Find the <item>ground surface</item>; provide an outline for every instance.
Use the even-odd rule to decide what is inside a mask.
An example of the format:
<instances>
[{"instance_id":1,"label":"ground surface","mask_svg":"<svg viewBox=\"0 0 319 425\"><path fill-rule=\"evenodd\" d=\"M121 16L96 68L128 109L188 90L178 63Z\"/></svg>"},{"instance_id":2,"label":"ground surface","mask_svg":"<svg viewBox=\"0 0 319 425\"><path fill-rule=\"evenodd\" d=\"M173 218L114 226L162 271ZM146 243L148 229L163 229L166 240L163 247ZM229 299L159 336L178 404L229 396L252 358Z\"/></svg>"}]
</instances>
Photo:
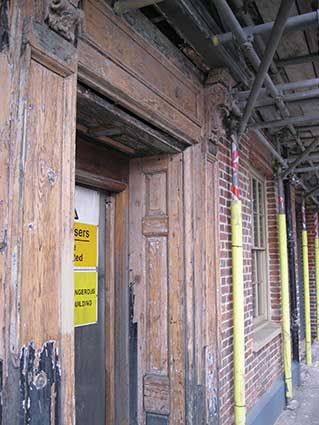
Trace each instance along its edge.
<instances>
[{"instance_id":1,"label":"ground surface","mask_svg":"<svg viewBox=\"0 0 319 425\"><path fill-rule=\"evenodd\" d=\"M275 425L319 425L319 343L314 343L312 350L313 362L312 366L301 365L301 379L302 385L295 391L294 398L290 403L285 411L281 415Z\"/></svg>"}]
</instances>

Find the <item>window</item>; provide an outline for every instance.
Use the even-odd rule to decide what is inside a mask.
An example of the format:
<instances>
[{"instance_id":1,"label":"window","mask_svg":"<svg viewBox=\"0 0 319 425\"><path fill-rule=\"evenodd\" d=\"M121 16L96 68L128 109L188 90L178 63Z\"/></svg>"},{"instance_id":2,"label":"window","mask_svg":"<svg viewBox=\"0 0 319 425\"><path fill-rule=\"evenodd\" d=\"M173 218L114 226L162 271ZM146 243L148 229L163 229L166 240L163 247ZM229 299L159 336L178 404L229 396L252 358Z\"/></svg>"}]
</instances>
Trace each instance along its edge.
<instances>
[{"instance_id":1,"label":"window","mask_svg":"<svg viewBox=\"0 0 319 425\"><path fill-rule=\"evenodd\" d=\"M267 258L266 245L266 228L265 193L265 184L259 179L254 174L251 178L252 210L252 273L253 295L253 313L255 325L267 319L267 271L266 262Z\"/></svg>"}]
</instances>

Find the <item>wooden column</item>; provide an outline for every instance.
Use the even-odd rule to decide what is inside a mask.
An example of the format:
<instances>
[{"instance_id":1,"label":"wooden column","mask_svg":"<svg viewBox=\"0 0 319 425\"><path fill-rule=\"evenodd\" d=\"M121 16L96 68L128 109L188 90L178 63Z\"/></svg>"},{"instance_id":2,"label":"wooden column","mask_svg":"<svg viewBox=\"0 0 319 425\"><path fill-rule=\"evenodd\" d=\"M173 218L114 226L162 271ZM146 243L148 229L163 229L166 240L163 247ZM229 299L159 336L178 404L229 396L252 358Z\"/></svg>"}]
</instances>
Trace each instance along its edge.
<instances>
[{"instance_id":1,"label":"wooden column","mask_svg":"<svg viewBox=\"0 0 319 425\"><path fill-rule=\"evenodd\" d=\"M203 129L201 143L188 148L183 152L184 232L185 303L185 344L186 350L185 354L186 368L185 372L186 410L186 424L199 424L204 422L211 425L217 424L219 420L219 378L218 374L220 362L220 337L219 250L219 172L217 158L218 144L225 135L223 128L222 115L227 105L227 98L228 88L221 83L225 77L219 74L214 80L211 75L205 89L205 125Z\"/></svg>"},{"instance_id":2,"label":"wooden column","mask_svg":"<svg viewBox=\"0 0 319 425\"><path fill-rule=\"evenodd\" d=\"M73 215L75 148L75 111L77 68L77 56L72 35L77 31L79 12L74 3L64 2L63 7L68 8L70 22L68 28L68 34L58 34L56 27L52 32L50 2L47 9L40 1L17 2L8 12L11 44L0 58L1 75L0 83L5 99L5 107L0 114L0 127L8 143L4 145L4 155L1 154L1 170L5 170L0 179L1 225L0 233L5 241L0 261L5 257L4 278L0 280L0 293L4 295L5 302L0 313L4 319L0 356L4 359L3 423L17 423L22 424L37 421L45 425L53 423L74 424L73 264ZM10 129L8 125L9 117L11 121Z\"/></svg>"},{"instance_id":3,"label":"wooden column","mask_svg":"<svg viewBox=\"0 0 319 425\"><path fill-rule=\"evenodd\" d=\"M9 180L9 157L10 135L10 108L9 104L11 79L9 45L9 2L2 2L0 5L0 97L1 101L0 114L0 301L0 395L0 423L3 423L3 414L2 410L3 400L2 390L3 382L3 375L6 375L4 368L6 368L6 360L5 319L5 306L6 302L5 285L7 259L6 259L8 243L8 227L9 205L8 180Z\"/></svg>"}]
</instances>

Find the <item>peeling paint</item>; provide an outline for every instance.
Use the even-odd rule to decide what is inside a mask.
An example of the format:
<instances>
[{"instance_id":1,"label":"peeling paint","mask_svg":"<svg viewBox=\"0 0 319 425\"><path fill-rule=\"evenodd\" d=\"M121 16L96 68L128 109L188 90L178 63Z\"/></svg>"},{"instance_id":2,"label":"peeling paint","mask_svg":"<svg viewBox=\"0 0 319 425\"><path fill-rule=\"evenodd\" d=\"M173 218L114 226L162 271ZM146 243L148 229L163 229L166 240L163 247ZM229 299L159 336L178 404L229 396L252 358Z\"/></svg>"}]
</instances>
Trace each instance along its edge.
<instances>
[{"instance_id":1,"label":"peeling paint","mask_svg":"<svg viewBox=\"0 0 319 425\"><path fill-rule=\"evenodd\" d=\"M60 424L60 388L61 374L55 341L49 341L44 343L40 350L36 350L32 341L22 348L20 359L20 397L21 405L19 419L19 425L31 424L34 425L56 425Z\"/></svg>"},{"instance_id":2,"label":"peeling paint","mask_svg":"<svg viewBox=\"0 0 319 425\"><path fill-rule=\"evenodd\" d=\"M4 230L4 235L2 240L0 242L0 253L6 252L5 251L7 247L7 229Z\"/></svg>"},{"instance_id":3,"label":"peeling paint","mask_svg":"<svg viewBox=\"0 0 319 425\"><path fill-rule=\"evenodd\" d=\"M2 52L8 49L9 45L9 26L8 11L8 7L9 3L8 0L5 0L0 2L0 52Z\"/></svg>"},{"instance_id":4,"label":"peeling paint","mask_svg":"<svg viewBox=\"0 0 319 425\"><path fill-rule=\"evenodd\" d=\"M53 186L56 182L57 178L57 174L53 169L49 168L47 172L47 174L48 180L51 186Z\"/></svg>"},{"instance_id":5,"label":"peeling paint","mask_svg":"<svg viewBox=\"0 0 319 425\"><path fill-rule=\"evenodd\" d=\"M218 372L216 351L210 346L206 348L206 394L207 416L207 423L212 425L218 423L219 409L218 390L217 385L218 379L217 374Z\"/></svg>"}]
</instances>

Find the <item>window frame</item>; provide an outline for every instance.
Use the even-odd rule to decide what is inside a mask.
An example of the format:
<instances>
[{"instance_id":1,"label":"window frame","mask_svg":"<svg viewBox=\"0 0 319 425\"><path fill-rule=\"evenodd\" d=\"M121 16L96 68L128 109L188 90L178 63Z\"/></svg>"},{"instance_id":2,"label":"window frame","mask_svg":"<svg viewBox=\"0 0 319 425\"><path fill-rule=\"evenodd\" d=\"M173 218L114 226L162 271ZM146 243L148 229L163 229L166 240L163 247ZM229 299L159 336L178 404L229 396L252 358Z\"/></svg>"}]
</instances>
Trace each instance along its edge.
<instances>
[{"instance_id":1,"label":"window frame","mask_svg":"<svg viewBox=\"0 0 319 425\"><path fill-rule=\"evenodd\" d=\"M253 314L253 324L255 328L263 325L269 321L270 311L269 274L269 258L268 235L268 211L267 188L267 179L254 169L250 169L250 182L251 204L251 272L252 292ZM255 227L253 197L253 180L261 184L263 200L262 199L263 217L263 224L264 228L263 233L263 240L264 238L263 248L259 247L255 247L254 238ZM263 310L261 314L256 317L254 317L255 308L254 285L253 271L255 258L254 252L263 252L263 259L262 272L263 276L262 301Z\"/></svg>"}]
</instances>

